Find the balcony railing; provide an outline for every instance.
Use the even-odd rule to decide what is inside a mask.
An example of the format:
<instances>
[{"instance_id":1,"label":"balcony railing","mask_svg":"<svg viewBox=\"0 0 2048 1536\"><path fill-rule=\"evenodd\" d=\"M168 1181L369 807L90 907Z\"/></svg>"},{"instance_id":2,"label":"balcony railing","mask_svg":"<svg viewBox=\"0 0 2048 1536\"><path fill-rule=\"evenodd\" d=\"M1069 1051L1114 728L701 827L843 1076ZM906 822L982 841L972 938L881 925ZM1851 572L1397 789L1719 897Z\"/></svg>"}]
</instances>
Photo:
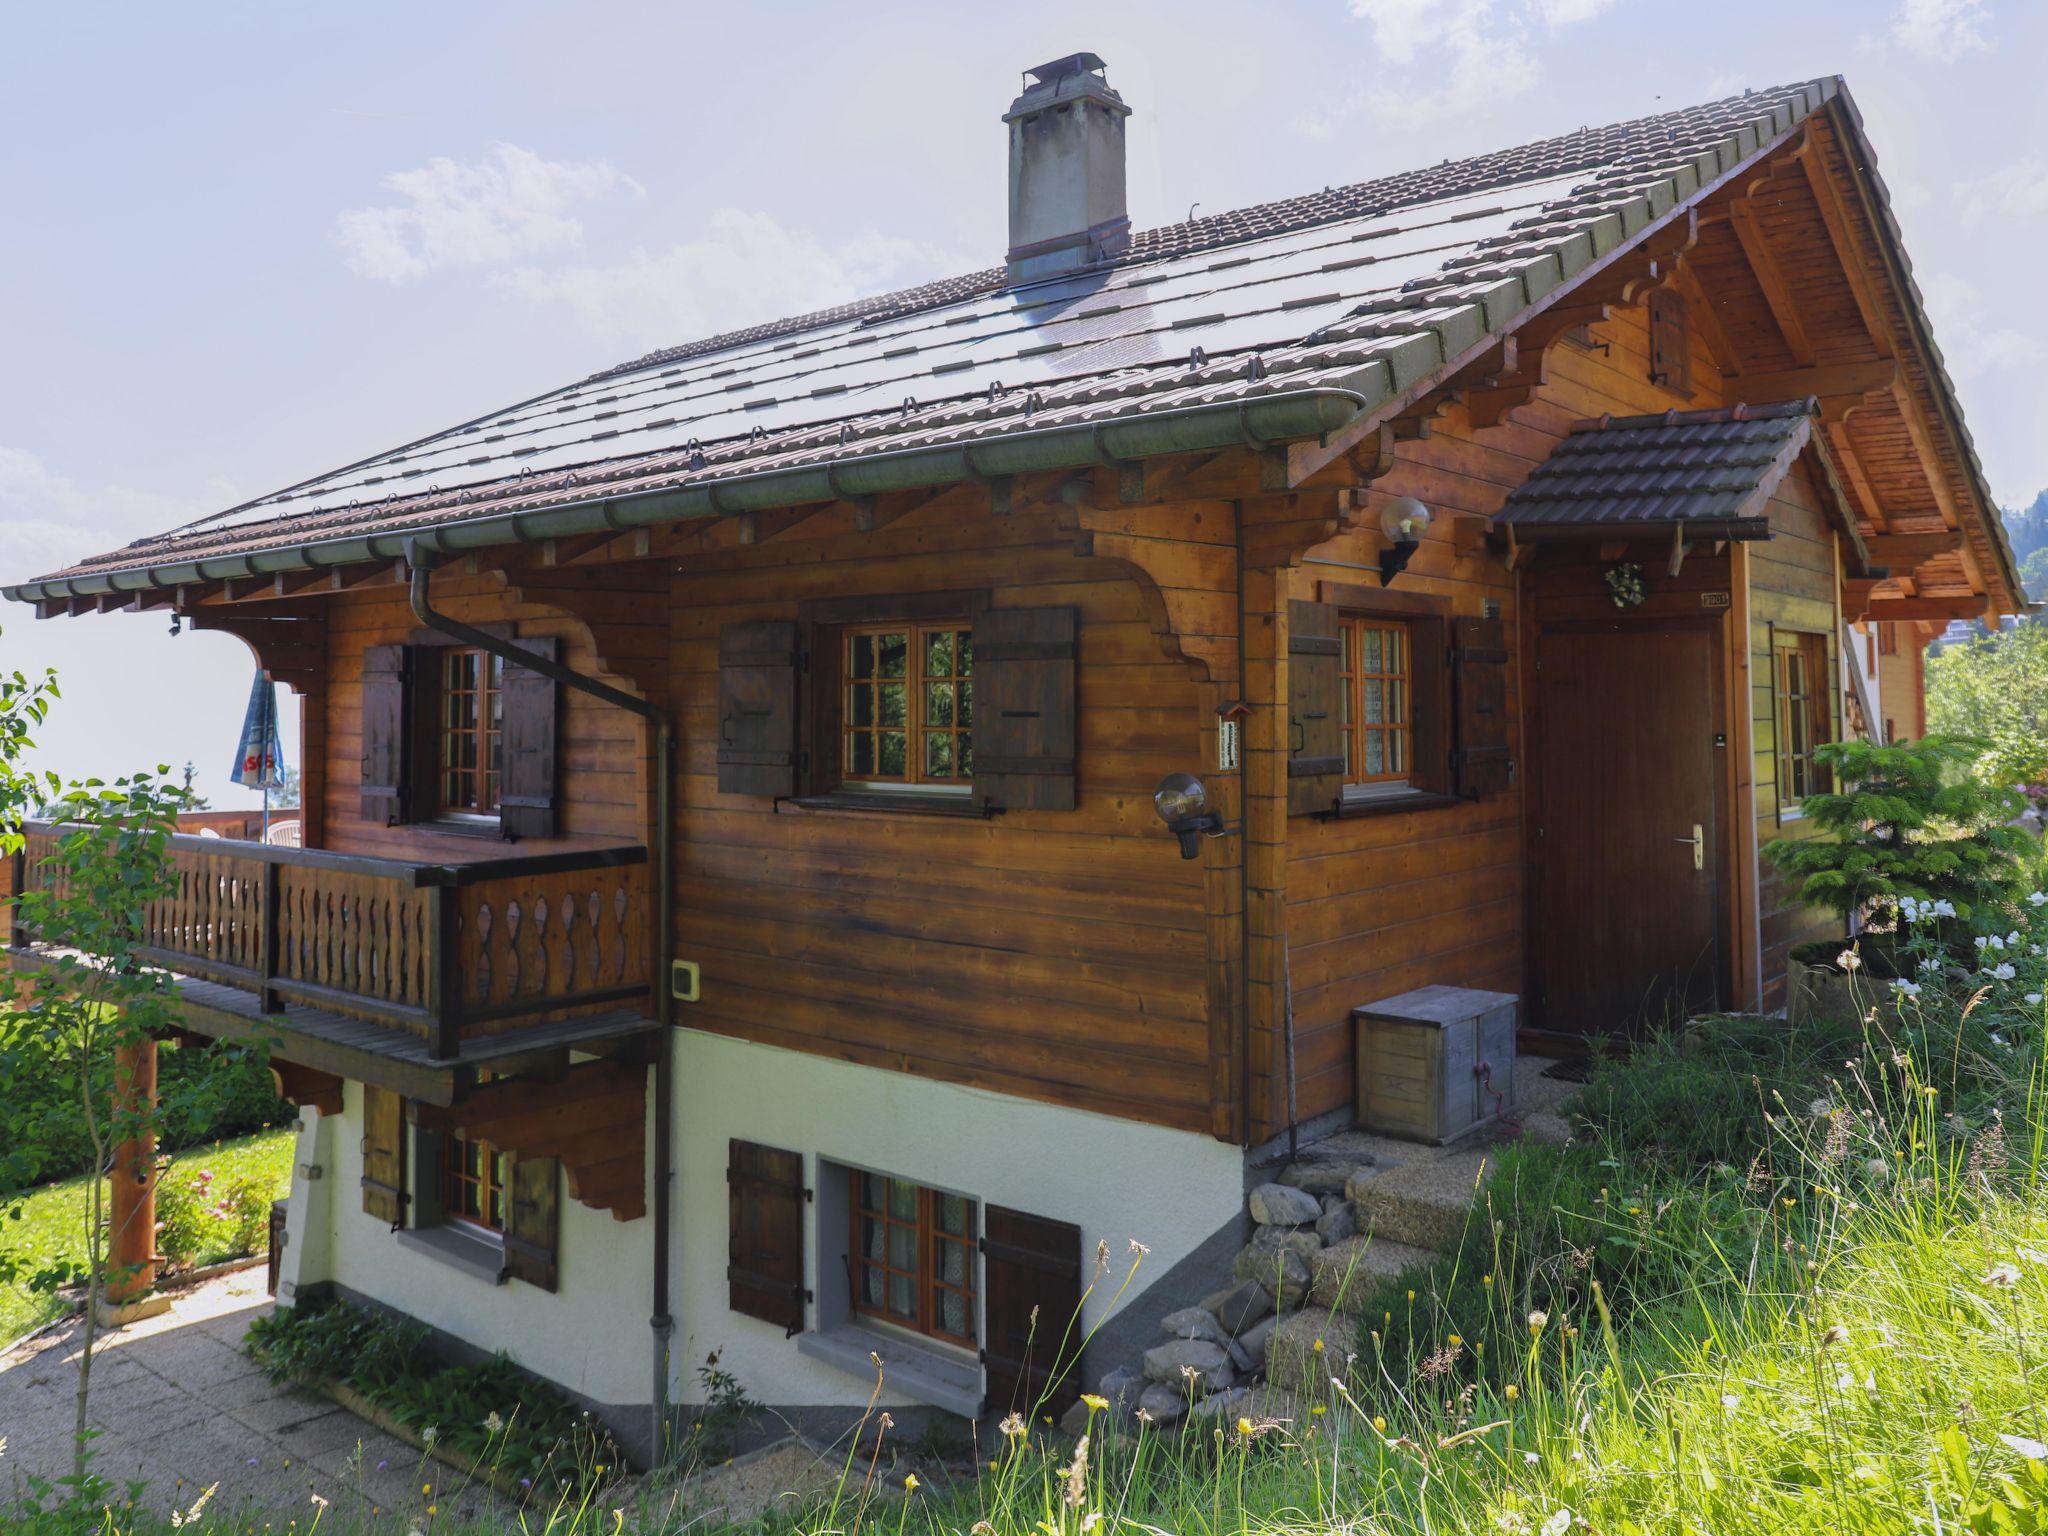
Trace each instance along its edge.
<instances>
[{"instance_id":1,"label":"balcony railing","mask_svg":"<svg viewBox=\"0 0 2048 1536\"><path fill-rule=\"evenodd\" d=\"M177 889L144 909L138 956L165 969L253 994L267 1014L293 1003L395 1027L423 1039L432 1058L453 1060L467 1041L600 1010L652 1006L646 849L630 846L438 866L177 834L168 840ZM15 890L46 890L62 875L48 857L67 829L32 823L14 871ZM11 942L18 948L62 935L33 935L17 913Z\"/></svg>"}]
</instances>

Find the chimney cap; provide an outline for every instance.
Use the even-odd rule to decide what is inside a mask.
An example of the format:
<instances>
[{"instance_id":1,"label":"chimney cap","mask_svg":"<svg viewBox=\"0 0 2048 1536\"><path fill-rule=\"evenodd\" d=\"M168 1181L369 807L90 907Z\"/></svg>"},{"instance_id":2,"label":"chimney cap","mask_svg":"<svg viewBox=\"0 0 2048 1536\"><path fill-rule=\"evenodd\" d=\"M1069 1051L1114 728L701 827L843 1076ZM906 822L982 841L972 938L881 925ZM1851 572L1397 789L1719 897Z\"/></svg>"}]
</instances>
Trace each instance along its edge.
<instances>
[{"instance_id":1,"label":"chimney cap","mask_svg":"<svg viewBox=\"0 0 2048 1536\"><path fill-rule=\"evenodd\" d=\"M1052 85L1072 76L1085 73L1106 73L1106 63L1101 57L1091 52L1077 52L1024 71L1026 77L1043 85Z\"/></svg>"}]
</instances>

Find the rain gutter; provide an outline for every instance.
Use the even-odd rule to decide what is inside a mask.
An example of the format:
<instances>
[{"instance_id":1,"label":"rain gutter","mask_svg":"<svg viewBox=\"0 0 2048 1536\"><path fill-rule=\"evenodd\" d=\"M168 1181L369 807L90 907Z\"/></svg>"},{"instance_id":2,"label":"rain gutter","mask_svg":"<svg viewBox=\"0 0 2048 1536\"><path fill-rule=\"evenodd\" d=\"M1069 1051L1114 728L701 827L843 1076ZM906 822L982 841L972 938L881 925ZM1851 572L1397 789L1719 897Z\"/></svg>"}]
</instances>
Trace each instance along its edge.
<instances>
[{"instance_id":1,"label":"rain gutter","mask_svg":"<svg viewBox=\"0 0 2048 1536\"><path fill-rule=\"evenodd\" d=\"M684 486L610 496L588 495L526 509L315 541L300 539L276 548L185 559L0 587L0 596L24 602L172 589L193 584L407 559L414 544L433 554L457 554L508 544L651 527L684 521L1037 472L1074 469L1160 456L1329 437L1375 404L1373 397L1352 388L1323 387L1147 413L1127 420L1099 421L1025 430L932 446L892 450L734 475Z\"/></svg>"},{"instance_id":2,"label":"rain gutter","mask_svg":"<svg viewBox=\"0 0 2048 1536\"><path fill-rule=\"evenodd\" d=\"M412 612L421 625L647 720L654 732L656 754L655 853L657 961L654 992L658 1032L654 1063L654 1112L652 1200L654 1250L650 1325L653 1341L650 1455L657 1466L664 1463L669 1445L669 1379L674 1323L670 1308L670 1242L673 1157L672 1042L673 862L674 731L666 714L651 703L483 629L461 622L434 609L428 597L432 554L417 539L406 546Z\"/></svg>"}]
</instances>

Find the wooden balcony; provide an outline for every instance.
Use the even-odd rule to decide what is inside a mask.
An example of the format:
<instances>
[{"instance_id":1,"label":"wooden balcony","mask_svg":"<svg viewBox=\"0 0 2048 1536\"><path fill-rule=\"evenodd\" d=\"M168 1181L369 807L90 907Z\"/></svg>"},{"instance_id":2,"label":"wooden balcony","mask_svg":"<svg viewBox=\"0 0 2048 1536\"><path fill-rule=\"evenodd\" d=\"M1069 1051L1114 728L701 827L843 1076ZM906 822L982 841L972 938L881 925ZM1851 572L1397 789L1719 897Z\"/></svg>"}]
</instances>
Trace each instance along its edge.
<instances>
[{"instance_id":1,"label":"wooden balcony","mask_svg":"<svg viewBox=\"0 0 2048 1536\"><path fill-rule=\"evenodd\" d=\"M138 954L174 977L188 1028L214 1037L270 1032L276 1055L445 1104L456 1072L483 1064L505 1070L521 1058L653 1030L649 871L645 848L629 846L457 864L424 864L177 834L169 840L178 889L146 908ZM13 871L14 889L43 890L59 873L46 859L65 829L33 823ZM16 964L32 964L46 936L30 933L17 915L10 940Z\"/></svg>"}]
</instances>

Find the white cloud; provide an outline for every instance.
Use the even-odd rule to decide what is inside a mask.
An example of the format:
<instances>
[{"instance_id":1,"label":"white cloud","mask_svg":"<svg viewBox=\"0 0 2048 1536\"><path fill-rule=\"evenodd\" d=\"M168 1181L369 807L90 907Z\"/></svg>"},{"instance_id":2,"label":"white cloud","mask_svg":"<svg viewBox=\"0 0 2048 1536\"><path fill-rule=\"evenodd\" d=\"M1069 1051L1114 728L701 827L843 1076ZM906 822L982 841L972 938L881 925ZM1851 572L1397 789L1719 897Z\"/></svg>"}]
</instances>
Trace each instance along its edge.
<instances>
[{"instance_id":1,"label":"white cloud","mask_svg":"<svg viewBox=\"0 0 2048 1536\"><path fill-rule=\"evenodd\" d=\"M1940 271L1919 280L1932 331L1951 375L1960 381L1990 373L2033 368L2048 356L2039 333L1996 323L1980 293L1968 280Z\"/></svg>"},{"instance_id":2,"label":"white cloud","mask_svg":"<svg viewBox=\"0 0 2048 1536\"><path fill-rule=\"evenodd\" d=\"M1523 95L1539 83L1540 69L1531 51L1531 35L1539 29L1554 31L1588 22L1610 9L1617 0L1350 0L1353 15L1369 24L1378 58L1371 85L1353 93L1328 113L1299 121L1299 128L1315 138L1333 135L1345 119L1362 110L1378 120L1413 127Z\"/></svg>"},{"instance_id":3,"label":"white cloud","mask_svg":"<svg viewBox=\"0 0 2048 1536\"><path fill-rule=\"evenodd\" d=\"M1982 28L1991 17L1982 0L1902 0L1892 17L1888 35L1891 42L1912 52L1952 63L1964 54L1989 48Z\"/></svg>"},{"instance_id":4,"label":"white cloud","mask_svg":"<svg viewBox=\"0 0 2048 1536\"><path fill-rule=\"evenodd\" d=\"M634 248L615 262L547 268L523 266L498 277L503 288L535 301L566 306L586 329L607 339L654 348L790 314L812 311L972 267L922 243L865 232L826 243L806 232L786 230L769 214L726 208L713 213L703 237L662 249Z\"/></svg>"},{"instance_id":5,"label":"white cloud","mask_svg":"<svg viewBox=\"0 0 2048 1536\"><path fill-rule=\"evenodd\" d=\"M438 156L423 167L386 176L385 185L402 199L396 204L347 210L338 217L335 234L351 270L374 280L396 284L420 278L438 269L499 265L578 247L584 227L572 210L579 204L614 195L642 193L639 185L607 162L552 162L527 149L503 142L491 144L481 159L467 164Z\"/></svg>"},{"instance_id":6,"label":"white cloud","mask_svg":"<svg viewBox=\"0 0 2048 1536\"><path fill-rule=\"evenodd\" d=\"M2030 157L1983 176L1957 183L1956 191L1964 223L1974 225L1989 217L2026 218L2048 213L2048 162Z\"/></svg>"},{"instance_id":7,"label":"white cloud","mask_svg":"<svg viewBox=\"0 0 2048 1536\"><path fill-rule=\"evenodd\" d=\"M233 503L234 495L224 486L209 490L204 499L120 486L86 487L52 469L32 452L0 445L0 571L10 580L26 579L166 530Z\"/></svg>"}]
</instances>

